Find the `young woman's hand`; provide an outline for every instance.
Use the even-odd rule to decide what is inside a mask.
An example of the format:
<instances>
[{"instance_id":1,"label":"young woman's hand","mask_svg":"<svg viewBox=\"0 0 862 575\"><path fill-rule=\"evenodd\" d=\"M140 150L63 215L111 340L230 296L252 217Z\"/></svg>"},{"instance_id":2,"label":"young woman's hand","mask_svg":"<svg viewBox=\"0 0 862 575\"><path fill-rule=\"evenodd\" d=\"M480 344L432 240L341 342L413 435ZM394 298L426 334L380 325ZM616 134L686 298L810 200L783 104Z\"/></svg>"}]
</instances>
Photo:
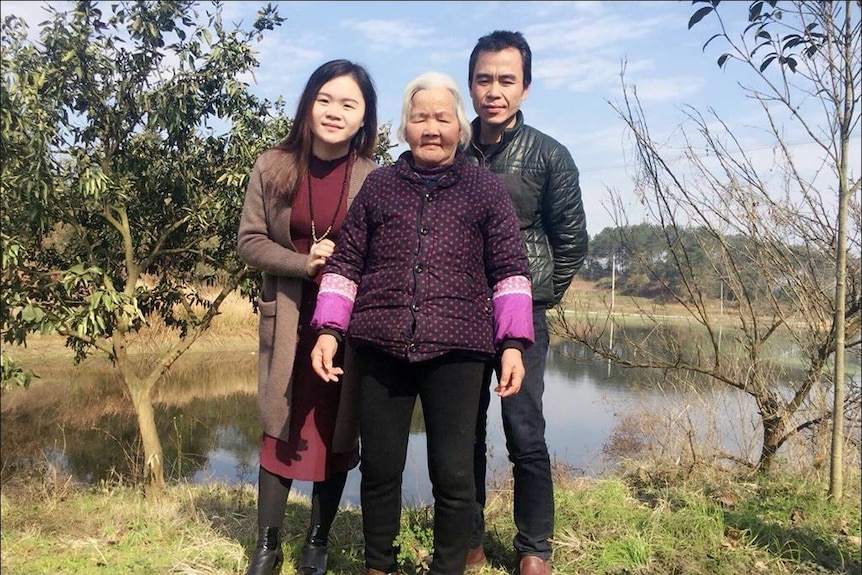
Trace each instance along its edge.
<instances>
[{"instance_id":1,"label":"young woman's hand","mask_svg":"<svg viewBox=\"0 0 862 575\"><path fill-rule=\"evenodd\" d=\"M525 374L521 350L514 348L507 348L501 353L500 368L498 375L498 384L495 388L495 392L501 397L506 397L519 393Z\"/></svg>"},{"instance_id":2,"label":"young woman's hand","mask_svg":"<svg viewBox=\"0 0 862 575\"><path fill-rule=\"evenodd\" d=\"M319 242L313 244L310 250L307 258L306 269L307 274L310 278L314 278L320 272L328 257L332 255L335 245L330 239L324 239Z\"/></svg>"},{"instance_id":3,"label":"young woman's hand","mask_svg":"<svg viewBox=\"0 0 862 575\"><path fill-rule=\"evenodd\" d=\"M338 348L338 342L334 335L325 333L319 335L316 343L311 353L312 367L316 374L325 382L338 382L338 376L343 374L343 369L333 365L333 359Z\"/></svg>"}]
</instances>

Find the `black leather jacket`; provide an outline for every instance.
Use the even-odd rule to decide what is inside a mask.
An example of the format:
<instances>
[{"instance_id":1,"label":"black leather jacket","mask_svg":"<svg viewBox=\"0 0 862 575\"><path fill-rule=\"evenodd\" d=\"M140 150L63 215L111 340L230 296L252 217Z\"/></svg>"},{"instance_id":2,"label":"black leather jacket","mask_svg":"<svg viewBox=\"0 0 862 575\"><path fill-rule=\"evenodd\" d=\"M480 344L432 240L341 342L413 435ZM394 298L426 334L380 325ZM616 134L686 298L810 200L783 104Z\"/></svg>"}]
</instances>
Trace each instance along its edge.
<instances>
[{"instance_id":1,"label":"black leather jacket","mask_svg":"<svg viewBox=\"0 0 862 575\"><path fill-rule=\"evenodd\" d=\"M579 181L579 172L568 150L555 139L523 123L523 113L518 111L516 125L503 133L501 144L490 157L486 157L478 144L480 129L478 117L473 123L473 140L466 151L471 162L488 168L502 180L512 199L519 219L521 234L530 263L534 304L549 307L558 304L587 255L588 237Z\"/></svg>"}]
</instances>

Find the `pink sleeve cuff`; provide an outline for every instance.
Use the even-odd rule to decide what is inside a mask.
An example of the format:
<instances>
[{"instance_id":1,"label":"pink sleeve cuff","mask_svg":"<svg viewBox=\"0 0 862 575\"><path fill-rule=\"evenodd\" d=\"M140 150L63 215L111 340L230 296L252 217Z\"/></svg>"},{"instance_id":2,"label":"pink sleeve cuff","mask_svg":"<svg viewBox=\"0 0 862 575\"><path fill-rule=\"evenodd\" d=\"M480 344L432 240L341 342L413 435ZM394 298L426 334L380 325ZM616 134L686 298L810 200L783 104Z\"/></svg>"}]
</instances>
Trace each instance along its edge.
<instances>
[{"instance_id":1,"label":"pink sleeve cuff","mask_svg":"<svg viewBox=\"0 0 862 575\"><path fill-rule=\"evenodd\" d=\"M315 309L311 324L314 329L330 328L346 334L358 287L356 283L340 275L328 273L322 276Z\"/></svg>"},{"instance_id":2,"label":"pink sleeve cuff","mask_svg":"<svg viewBox=\"0 0 862 575\"><path fill-rule=\"evenodd\" d=\"M532 310L532 296L530 280L524 276L511 276L495 284L493 291L492 303L495 322L494 342L497 348L504 339L520 339L528 346L534 343L534 336Z\"/></svg>"}]
</instances>

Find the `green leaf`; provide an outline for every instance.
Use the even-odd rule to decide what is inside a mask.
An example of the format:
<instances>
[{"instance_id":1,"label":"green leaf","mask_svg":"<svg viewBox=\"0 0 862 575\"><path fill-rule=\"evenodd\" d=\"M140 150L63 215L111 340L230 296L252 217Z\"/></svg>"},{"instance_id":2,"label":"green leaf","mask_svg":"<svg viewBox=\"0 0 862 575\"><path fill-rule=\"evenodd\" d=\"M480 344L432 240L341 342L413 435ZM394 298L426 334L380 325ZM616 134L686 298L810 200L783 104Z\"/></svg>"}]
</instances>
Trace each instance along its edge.
<instances>
[{"instance_id":1,"label":"green leaf","mask_svg":"<svg viewBox=\"0 0 862 575\"><path fill-rule=\"evenodd\" d=\"M753 2L750 7L749 14L749 21L753 21L757 20L761 13L763 6L763 2Z\"/></svg>"},{"instance_id":2,"label":"green leaf","mask_svg":"<svg viewBox=\"0 0 862 575\"><path fill-rule=\"evenodd\" d=\"M704 44L701 51L705 51L708 45L715 39L724 35L724 34L720 33L716 33L718 34L715 34L707 40Z\"/></svg>"},{"instance_id":3,"label":"green leaf","mask_svg":"<svg viewBox=\"0 0 862 575\"><path fill-rule=\"evenodd\" d=\"M759 70L761 73L765 71L768 66L775 60L777 56L773 54L774 55L767 56L763 61L760 66Z\"/></svg>"},{"instance_id":4,"label":"green leaf","mask_svg":"<svg viewBox=\"0 0 862 575\"><path fill-rule=\"evenodd\" d=\"M690 29L696 24L702 20L706 15L714 11L714 6L707 6L701 8L694 13L691 17L688 24L688 29Z\"/></svg>"},{"instance_id":5,"label":"green leaf","mask_svg":"<svg viewBox=\"0 0 862 575\"><path fill-rule=\"evenodd\" d=\"M28 304L28 305L24 307L21 313L22 319L28 322L32 322L36 320L36 311L32 306Z\"/></svg>"},{"instance_id":6,"label":"green leaf","mask_svg":"<svg viewBox=\"0 0 862 575\"><path fill-rule=\"evenodd\" d=\"M785 42L783 49L786 51L791 49L802 43L803 40L799 36L795 36Z\"/></svg>"}]
</instances>

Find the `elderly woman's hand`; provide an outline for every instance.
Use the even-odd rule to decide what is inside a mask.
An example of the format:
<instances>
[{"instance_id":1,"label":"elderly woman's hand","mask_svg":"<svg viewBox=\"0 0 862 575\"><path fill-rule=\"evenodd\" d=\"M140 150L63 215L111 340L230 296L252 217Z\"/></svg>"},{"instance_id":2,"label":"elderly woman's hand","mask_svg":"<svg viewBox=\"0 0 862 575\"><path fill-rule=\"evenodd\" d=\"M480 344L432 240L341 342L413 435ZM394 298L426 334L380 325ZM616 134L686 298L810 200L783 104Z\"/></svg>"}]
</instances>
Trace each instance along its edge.
<instances>
[{"instance_id":1,"label":"elderly woman's hand","mask_svg":"<svg viewBox=\"0 0 862 575\"><path fill-rule=\"evenodd\" d=\"M330 239L324 239L312 245L307 258L306 269L306 273L310 278L314 278L320 272L328 257L332 255L335 245Z\"/></svg>"},{"instance_id":2,"label":"elderly woman's hand","mask_svg":"<svg viewBox=\"0 0 862 575\"><path fill-rule=\"evenodd\" d=\"M334 335L323 333L318 336L317 341L311 353L312 367L316 374L325 382L338 382L338 376L343 374L343 369L333 365L333 360L338 348L338 342Z\"/></svg>"},{"instance_id":3,"label":"elderly woman's hand","mask_svg":"<svg viewBox=\"0 0 862 575\"><path fill-rule=\"evenodd\" d=\"M525 374L521 350L514 348L507 348L501 353L500 368L498 375L499 384L495 387L495 392L501 397L506 397L519 393Z\"/></svg>"}]
</instances>

